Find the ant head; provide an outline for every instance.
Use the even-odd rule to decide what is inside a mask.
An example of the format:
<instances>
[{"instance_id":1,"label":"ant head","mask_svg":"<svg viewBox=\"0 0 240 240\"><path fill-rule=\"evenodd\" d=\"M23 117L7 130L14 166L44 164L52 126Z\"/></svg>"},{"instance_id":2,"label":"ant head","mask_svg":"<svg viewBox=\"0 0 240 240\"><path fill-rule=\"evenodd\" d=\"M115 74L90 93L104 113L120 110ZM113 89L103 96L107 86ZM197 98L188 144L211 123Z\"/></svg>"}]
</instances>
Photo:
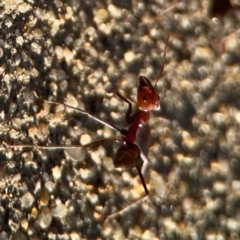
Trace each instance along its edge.
<instances>
[{"instance_id":1,"label":"ant head","mask_svg":"<svg viewBox=\"0 0 240 240\"><path fill-rule=\"evenodd\" d=\"M149 79L143 76L140 76L139 79L138 95L137 98L139 108L146 111L159 110L160 108L160 98L154 87L152 85Z\"/></svg>"}]
</instances>

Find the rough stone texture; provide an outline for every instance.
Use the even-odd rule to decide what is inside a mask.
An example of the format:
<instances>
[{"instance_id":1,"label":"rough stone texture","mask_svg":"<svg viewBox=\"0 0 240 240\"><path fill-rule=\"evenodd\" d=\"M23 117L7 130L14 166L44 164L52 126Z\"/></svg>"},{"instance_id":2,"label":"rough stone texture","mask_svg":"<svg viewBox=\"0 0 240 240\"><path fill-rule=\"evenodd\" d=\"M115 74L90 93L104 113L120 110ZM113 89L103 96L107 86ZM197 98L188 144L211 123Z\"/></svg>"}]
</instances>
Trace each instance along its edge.
<instances>
[{"instance_id":1,"label":"rough stone texture","mask_svg":"<svg viewBox=\"0 0 240 240\"><path fill-rule=\"evenodd\" d=\"M128 4L122 4L125 10L111 4L110 0L88 1L74 0L60 1L2 0L0 6L0 152L0 239L180 239L240 239L240 233L240 144L240 103L239 99L240 93L240 13L232 10L222 19L212 21L206 14L209 1L205 0L182 1L179 5L159 17L154 17L172 5L174 1L132 1L132 10ZM152 113L150 122L139 136L139 144L150 161L144 175L152 196L144 197L144 191L135 170L125 172L113 168L112 162L119 143L107 143L88 149L64 149L38 150L32 147L14 148L6 147L2 142L11 144L62 145L78 145L89 140L116 136L115 132L74 110L46 103L44 99L61 102L86 110L103 120L121 127L126 127L124 114L128 106L111 93L119 88L135 100L139 75L145 75L155 82L163 61L163 51L168 30L171 34L167 52L164 73L157 86L161 99L161 111Z\"/></svg>"}]
</instances>

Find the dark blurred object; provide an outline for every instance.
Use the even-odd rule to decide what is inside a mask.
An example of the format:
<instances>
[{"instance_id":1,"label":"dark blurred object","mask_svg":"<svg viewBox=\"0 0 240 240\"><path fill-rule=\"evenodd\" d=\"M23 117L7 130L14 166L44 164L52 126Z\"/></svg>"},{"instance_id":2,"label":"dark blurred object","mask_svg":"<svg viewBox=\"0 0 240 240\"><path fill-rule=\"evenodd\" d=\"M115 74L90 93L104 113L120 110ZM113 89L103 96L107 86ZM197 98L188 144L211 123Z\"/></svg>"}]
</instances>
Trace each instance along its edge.
<instances>
[{"instance_id":1,"label":"dark blurred object","mask_svg":"<svg viewBox=\"0 0 240 240\"><path fill-rule=\"evenodd\" d=\"M232 7L231 4L229 0L212 0L211 4L210 5L209 12L209 16L212 17L224 17L229 10L233 8Z\"/></svg>"},{"instance_id":2,"label":"dark blurred object","mask_svg":"<svg viewBox=\"0 0 240 240\"><path fill-rule=\"evenodd\" d=\"M3 153L0 153L0 181L2 181L6 176L6 170L7 166L6 155L5 157Z\"/></svg>"},{"instance_id":3,"label":"dark blurred object","mask_svg":"<svg viewBox=\"0 0 240 240\"><path fill-rule=\"evenodd\" d=\"M112 4L120 8L129 9L133 8L132 7L132 1L130 0L112 0Z\"/></svg>"},{"instance_id":4,"label":"dark blurred object","mask_svg":"<svg viewBox=\"0 0 240 240\"><path fill-rule=\"evenodd\" d=\"M234 9L240 9L240 6L234 7L236 6L232 6L231 2L228 0L212 0L208 11L208 16L212 18L213 17L215 17L220 18L225 16L229 10Z\"/></svg>"}]
</instances>

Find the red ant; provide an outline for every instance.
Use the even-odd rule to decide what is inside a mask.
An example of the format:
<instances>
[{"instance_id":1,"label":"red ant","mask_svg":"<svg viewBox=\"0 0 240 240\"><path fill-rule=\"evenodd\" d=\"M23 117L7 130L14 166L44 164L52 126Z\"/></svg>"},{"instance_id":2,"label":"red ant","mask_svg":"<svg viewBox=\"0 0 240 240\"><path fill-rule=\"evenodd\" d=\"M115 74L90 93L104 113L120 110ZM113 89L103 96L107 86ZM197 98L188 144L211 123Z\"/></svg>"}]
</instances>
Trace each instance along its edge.
<instances>
[{"instance_id":1,"label":"red ant","mask_svg":"<svg viewBox=\"0 0 240 240\"><path fill-rule=\"evenodd\" d=\"M136 167L144 189L147 196L149 192L142 174L139 164L140 157L144 158L144 155L141 151L137 144L135 143L137 134L140 129L144 124L148 122L150 115L150 111L156 110L160 110L160 98L155 88L161 76L164 69L167 48L170 34L168 34L166 41L163 58L163 62L158 78L153 86L148 78L143 76L139 76L139 84L137 98L137 103L138 109L135 114L131 115L132 109L132 105L130 101L125 97L118 92L115 92L117 96L128 104L128 108L125 115L126 121L131 126L127 129L121 129L98 118L83 110L74 107L67 104L44 100L47 102L53 104L60 104L64 106L78 111L101 123L102 124L111 128L121 133L122 137L120 138L106 138L95 141L85 145L69 146L49 146L27 145L10 145L6 143L4 144L13 148L29 147L33 147L37 149L53 149L82 148L86 148L103 143L109 141L124 142L124 145L119 148L115 156L114 162L114 166L117 168L121 167L127 170L131 169L134 167Z\"/></svg>"}]
</instances>

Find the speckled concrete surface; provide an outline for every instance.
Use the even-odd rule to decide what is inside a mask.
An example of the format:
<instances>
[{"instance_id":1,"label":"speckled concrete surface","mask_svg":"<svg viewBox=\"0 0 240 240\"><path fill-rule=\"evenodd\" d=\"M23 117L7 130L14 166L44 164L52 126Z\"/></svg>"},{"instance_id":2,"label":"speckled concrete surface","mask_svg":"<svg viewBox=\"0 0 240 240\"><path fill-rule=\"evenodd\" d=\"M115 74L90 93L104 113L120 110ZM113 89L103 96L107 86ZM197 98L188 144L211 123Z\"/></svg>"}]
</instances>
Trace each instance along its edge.
<instances>
[{"instance_id":1,"label":"speckled concrete surface","mask_svg":"<svg viewBox=\"0 0 240 240\"><path fill-rule=\"evenodd\" d=\"M0 124L0 239L196 239L220 240L229 239L240 239L240 139L239 135L240 115L240 64L240 16L239 11L230 11L224 18L213 21L207 16L208 1L184 1L160 17L152 18L177 2L161 0L133 1L132 9L121 9L107 1L43 1L3 0L0 4L0 84ZM38 150L29 147L20 149L8 147L1 142L12 144L63 145L76 145L101 138L116 136L115 132L73 110L48 104L43 99L69 103L119 127L126 127L124 115L127 107L112 92L119 88L135 99L139 75L145 75L154 81L157 77L163 60L163 51L168 30L171 34L167 52L164 74L157 87L161 98L161 111L152 113L150 122L139 137L139 144L150 162L144 177L152 194L146 198L136 171L121 171L113 167L114 154L119 144L109 143L89 149L53 150Z\"/></svg>"}]
</instances>

